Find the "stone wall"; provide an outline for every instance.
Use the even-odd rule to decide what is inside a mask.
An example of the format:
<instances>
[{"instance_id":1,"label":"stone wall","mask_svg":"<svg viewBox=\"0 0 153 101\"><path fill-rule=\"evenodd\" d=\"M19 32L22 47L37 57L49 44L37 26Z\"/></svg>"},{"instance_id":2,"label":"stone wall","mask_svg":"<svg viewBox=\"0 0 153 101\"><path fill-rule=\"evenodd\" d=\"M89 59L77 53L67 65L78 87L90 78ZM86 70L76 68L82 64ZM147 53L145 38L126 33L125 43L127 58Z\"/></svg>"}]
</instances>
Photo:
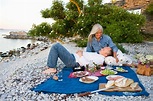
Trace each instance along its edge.
<instances>
[{"instance_id":1,"label":"stone wall","mask_svg":"<svg viewBox=\"0 0 153 101\"><path fill-rule=\"evenodd\" d=\"M120 6L121 6L125 9L134 9L141 8L142 12L145 10L149 3L153 2L153 0L119 0L114 4Z\"/></svg>"},{"instance_id":2,"label":"stone wall","mask_svg":"<svg viewBox=\"0 0 153 101\"><path fill-rule=\"evenodd\" d=\"M24 31L15 31L17 32L12 31L8 33L10 34L8 35L7 35L3 38L14 39L30 39L31 37L27 35L28 34Z\"/></svg>"},{"instance_id":3,"label":"stone wall","mask_svg":"<svg viewBox=\"0 0 153 101\"><path fill-rule=\"evenodd\" d=\"M145 15L146 14L144 12L147 6L151 3L153 3L153 0L115 0L118 1L114 3L115 5L123 7L124 9L131 10L141 9L141 13L144 14L146 17L147 21L146 19L146 23L144 27L143 28L143 32L147 34L148 33L153 35L153 16Z\"/></svg>"}]
</instances>

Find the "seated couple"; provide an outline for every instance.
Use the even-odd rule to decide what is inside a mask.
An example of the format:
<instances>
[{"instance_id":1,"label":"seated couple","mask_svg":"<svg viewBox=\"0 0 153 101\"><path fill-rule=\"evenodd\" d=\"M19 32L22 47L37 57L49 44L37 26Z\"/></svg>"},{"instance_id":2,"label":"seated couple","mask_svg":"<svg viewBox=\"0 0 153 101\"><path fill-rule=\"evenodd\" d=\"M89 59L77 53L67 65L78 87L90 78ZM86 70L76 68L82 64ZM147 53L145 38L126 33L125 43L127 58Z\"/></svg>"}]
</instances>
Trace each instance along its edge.
<instances>
[{"instance_id":1,"label":"seated couple","mask_svg":"<svg viewBox=\"0 0 153 101\"><path fill-rule=\"evenodd\" d=\"M67 66L65 67L74 67L85 66L91 62L92 61L96 63L98 65L103 65L105 58L105 57L110 56L112 56L113 52L111 48L109 47L105 47L101 49L98 53L96 52L84 52L80 50L73 54L72 54L64 47L59 43L55 43L57 44L52 45L48 58L47 65L49 68L44 71L43 72L43 73L48 74L56 73L57 72L56 67L58 59L59 58L60 58L62 62Z\"/></svg>"}]
</instances>

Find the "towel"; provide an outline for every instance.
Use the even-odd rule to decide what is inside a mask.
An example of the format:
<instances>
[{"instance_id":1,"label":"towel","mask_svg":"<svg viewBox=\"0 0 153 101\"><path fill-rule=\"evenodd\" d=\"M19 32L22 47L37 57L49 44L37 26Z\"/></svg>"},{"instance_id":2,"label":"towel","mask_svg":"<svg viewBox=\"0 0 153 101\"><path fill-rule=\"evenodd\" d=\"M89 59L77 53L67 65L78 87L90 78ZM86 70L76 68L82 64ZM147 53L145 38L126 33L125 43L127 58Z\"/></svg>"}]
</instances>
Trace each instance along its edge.
<instances>
[{"instance_id":1,"label":"towel","mask_svg":"<svg viewBox=\"0 0 153 101\"><path fill-rule=\"evenodd\" d=\"M52 93L67 94L72 94L88 92L95 90L97 90L99 87L99 83L107 83L107 81L106 76L99 76L99 79L93 83L88 84L80 82L79 79L80 78L70 78L69 76L72 72L73 71L72 68L64 67L62 71L63 71L63 81L58 81L54 80L51 78L48 79L41 83L42 84L37 85L33 88L31 88L32 91L48 93ZM125 69L129 71L125 73L123 73L120 72L116 75L121 75L125 77L130 78L134 80L134 82L138 82L139 86L143 89L142 90L141 92L108 92L102 91L98 93L101 94L111 96L141 96L145 95L143 96L149 96L149 94L145 89L144 87L139 80L136 74L131 68L127 66L126 66L121 67Z\"/></svg>"}]
</instances>

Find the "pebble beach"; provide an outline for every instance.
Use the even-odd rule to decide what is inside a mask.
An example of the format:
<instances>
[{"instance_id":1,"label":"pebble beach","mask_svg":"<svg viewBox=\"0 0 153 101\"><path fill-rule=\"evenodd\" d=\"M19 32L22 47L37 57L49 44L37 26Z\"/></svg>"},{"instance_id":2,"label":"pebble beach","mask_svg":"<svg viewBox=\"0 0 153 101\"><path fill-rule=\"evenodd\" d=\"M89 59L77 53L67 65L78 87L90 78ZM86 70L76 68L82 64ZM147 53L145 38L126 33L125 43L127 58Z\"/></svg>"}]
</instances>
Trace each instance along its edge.
<instances>
[{"instance_id":1,"label":"pebble beach","mask_svg":"<svg viewBox=\"0 0 153 101\"><path fill-rule=\"evenodd\" d=\"M148 97L144 96L135 96L137 97L129 96L107 96L96 93L89 96L79 97L77 97L77 94L68 95L64 94L54 94L56 93L49 94L39 93L29 90L32 88L49 78L51 76L43 74L42 71L46 69L47 60L49 51L53 43L49 42L43 42L33 49L29 50L27 50L19 56L15 57L7 58L0 61L0 101L152 101L153 95L153 75L151 76L147 76L137 75L139 79L144 86L146 90L150 95ZM123 47L129 52L127 54L133 58L135 54L139 53L146 54L152 54L153 56L153 43L143 42L145 43L137 44L132 44L122 43ZM72 42L66 42L62 44L69 50L69 51L73 53L77 51L78 49L82 49L83 50L84 49L80 47L76 47L76 44ZM64 68L64 65L59 59L58 64L62 64ZM137 69L135 68L131 68L135 71ZM134 58L133 61L137 61ZM46 47L48 48L43 48Z\"/></svg>"}]
</instances>

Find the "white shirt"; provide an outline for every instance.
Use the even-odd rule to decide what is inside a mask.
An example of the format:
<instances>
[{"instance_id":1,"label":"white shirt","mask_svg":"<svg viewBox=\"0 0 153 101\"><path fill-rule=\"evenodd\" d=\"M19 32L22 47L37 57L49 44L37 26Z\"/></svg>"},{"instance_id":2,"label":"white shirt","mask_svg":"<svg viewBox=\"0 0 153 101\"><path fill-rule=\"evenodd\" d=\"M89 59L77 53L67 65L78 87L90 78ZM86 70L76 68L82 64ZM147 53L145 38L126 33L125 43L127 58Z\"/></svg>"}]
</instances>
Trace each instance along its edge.
<instances>
[{"instance_id":1,"label":"white shirt","mask_svg":"<svg viewBox=\"0 0 153 101\"><path fill-rule=\"evenodd\" d=\"M94 62L98 65L103 65L105 57L102 55L98 54L95 52L83 52L83 56L79 57L79 55L75 53L74 54L76 61L77 62L82 66L85 66L91 62Z\"/></svg>"}]
</instances>

